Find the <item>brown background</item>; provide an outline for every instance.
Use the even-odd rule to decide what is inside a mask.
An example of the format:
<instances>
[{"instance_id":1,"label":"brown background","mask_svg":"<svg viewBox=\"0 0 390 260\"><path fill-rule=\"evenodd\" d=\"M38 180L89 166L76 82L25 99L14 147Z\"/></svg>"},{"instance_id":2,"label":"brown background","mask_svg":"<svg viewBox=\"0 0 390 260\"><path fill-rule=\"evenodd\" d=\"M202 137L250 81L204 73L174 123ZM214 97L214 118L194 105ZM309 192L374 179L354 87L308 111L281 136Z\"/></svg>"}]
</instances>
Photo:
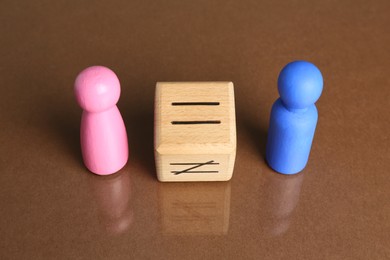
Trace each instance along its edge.
<instances>
[{"instance_id":1,"label":"brown background","mask_svg":"<svg viewBox=\"0 0 390 260\"><path fill-rule=\"evenodd\" d=\"M390 1L368 1L305 1L195 1L185 0L152 1L146 0L124 1L19 1L7 0L1 2L0 15L0 233L0 259L328 259L390 259L390 205L389 151L390 109ZM238 140L237 158L233 179L226 183L159 183L156 178L153 154L153 102L155 81L211 81L233 81L235 86ZM325 82L323 94L318 103L319 121L308 165L301 174L289 177L274 173L264 162L264 153L270 108L277 96L276 80L279 72L286 63L297 59L310 60L321 69ZM82 68L96 64L108 66L116 72L121 82L122 94L118 105L126 122L131 153L127 167L111 177L100 177L89 173L83 165L79 145L79 128L81 112L73 97L73 81Z\"/></svg>"}]
</instances>

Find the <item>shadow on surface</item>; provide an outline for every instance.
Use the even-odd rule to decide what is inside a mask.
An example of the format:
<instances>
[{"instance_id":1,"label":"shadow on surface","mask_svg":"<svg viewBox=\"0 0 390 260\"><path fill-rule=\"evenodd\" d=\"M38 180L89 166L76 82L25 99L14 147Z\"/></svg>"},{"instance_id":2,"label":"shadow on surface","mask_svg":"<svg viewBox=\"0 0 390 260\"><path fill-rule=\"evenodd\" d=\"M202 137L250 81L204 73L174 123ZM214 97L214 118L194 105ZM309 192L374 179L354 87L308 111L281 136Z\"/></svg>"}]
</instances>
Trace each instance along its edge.
<instances>
[{"instance_id":1,"label":"shadow on surface","mask_svg":"<svg viewBox=\"0 0 390 260\"><path fill-rule=\"evenodd\" d=\"M154 115L153 111L141 111L141 112L132 117L124 117L126 127L128 135L129 145L129 162L138 162L144 167L148 174L154 178L157 178L156 173L154 157Z\"/></svg>"},{"instance_id":2,"label":"shadow on surface","mask_svg":"<svg viewBox=\"0 0 390 260\"><path fill-rule=\"evenodd\" d=\"M47 117L47 127L49 132L54 136L55 140L60 143L61 147L69 154L71 154L75 161L79 163L80 166L84 167L81 151L80 144L80 126L81 110L79 116L75 113L71 113L72 110L62 107L53 105L53 106L45 108L45 112ZM74 109L76 111L76 104Z\"/></svg>"},{"instance_id":3,"label":"shadow on surface","mask_svg":"<svg viewBox=\"0 0 390 260\"><path fill-rule=\"evenodd\" d=\"M265 161L265 155L267 139L267 130L265 124L262 124L262 122L258 122L254 120L252 119L254 118L244 118L242 121L242 130L244 130L246 135L249 137L250 143L254 146L256 151L260 155L262 160Z\"/></svg>"}]
</instances>

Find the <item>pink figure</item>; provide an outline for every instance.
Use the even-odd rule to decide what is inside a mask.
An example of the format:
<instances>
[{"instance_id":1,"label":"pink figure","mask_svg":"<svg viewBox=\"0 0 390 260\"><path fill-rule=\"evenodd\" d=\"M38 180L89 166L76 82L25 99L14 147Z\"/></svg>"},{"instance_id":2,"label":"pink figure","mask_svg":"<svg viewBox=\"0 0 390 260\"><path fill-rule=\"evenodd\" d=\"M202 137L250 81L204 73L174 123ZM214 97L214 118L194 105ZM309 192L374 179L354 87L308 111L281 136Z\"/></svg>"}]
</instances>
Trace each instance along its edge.
<instances>
[{"instance_id":1,"label":"pink figure","mask_svg":"<svg viewBox=\"0 0 390 260\"><path fill-rule=\"evenodd\" d=\"M107 68L102 66L95 66L84 69L77 77L74 88L77 101L83 110L80 133L81 146L84 162L87 168L92 172L101 175L106 175L114 173L120 170L126 163L128 159L128 145L126 129L120 113L116 105L120 95L120 84L119 80L114 72Z\"/></svg>"}]
</instances>

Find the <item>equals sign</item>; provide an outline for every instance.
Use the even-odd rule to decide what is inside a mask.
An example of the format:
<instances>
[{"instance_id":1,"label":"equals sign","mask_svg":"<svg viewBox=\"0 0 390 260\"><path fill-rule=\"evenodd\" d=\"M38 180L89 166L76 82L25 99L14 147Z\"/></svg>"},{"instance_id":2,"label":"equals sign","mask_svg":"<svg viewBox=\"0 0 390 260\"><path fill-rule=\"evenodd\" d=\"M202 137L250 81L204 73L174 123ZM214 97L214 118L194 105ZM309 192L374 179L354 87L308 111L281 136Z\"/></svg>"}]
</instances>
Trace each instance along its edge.
<instances>
[{"instance_id":1,"label":"equals sign","mask_svg":"<svg viewBox=\"0 0 390 260\"><path fill-rule=\"evenodd\" d=\"M220 102L172 102L171 105L174 106L219 106L220 104ZM171 124L174 125L181 125L200 124L221 124L221 121L219 120L203 120L201 121L172 121Z\"/></svg>"}]
</instances>

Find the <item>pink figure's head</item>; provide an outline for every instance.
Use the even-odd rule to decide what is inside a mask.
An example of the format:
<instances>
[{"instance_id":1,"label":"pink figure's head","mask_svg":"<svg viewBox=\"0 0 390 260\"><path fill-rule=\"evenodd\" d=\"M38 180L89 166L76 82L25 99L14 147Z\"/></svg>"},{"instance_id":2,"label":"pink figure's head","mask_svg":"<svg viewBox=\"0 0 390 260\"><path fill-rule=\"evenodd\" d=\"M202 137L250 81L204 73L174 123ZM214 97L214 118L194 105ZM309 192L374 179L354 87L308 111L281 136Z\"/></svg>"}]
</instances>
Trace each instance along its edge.
<instances>
[{"instance_id":1,"label":"pink figure's head","mask_svg":"<svg viewBox=\"0 0 390 260\"><path fill-rule=\"evenodd\" d=\"M85 69L78 75L75 81L74 89L77 101L81 107L85 110L89 112L98 112L106 110L114 106L118 102L120 94L120 83L118 78L115 73L111 70L105 67L101 66L93 66Z\"/></svg>"}]
</instances>

